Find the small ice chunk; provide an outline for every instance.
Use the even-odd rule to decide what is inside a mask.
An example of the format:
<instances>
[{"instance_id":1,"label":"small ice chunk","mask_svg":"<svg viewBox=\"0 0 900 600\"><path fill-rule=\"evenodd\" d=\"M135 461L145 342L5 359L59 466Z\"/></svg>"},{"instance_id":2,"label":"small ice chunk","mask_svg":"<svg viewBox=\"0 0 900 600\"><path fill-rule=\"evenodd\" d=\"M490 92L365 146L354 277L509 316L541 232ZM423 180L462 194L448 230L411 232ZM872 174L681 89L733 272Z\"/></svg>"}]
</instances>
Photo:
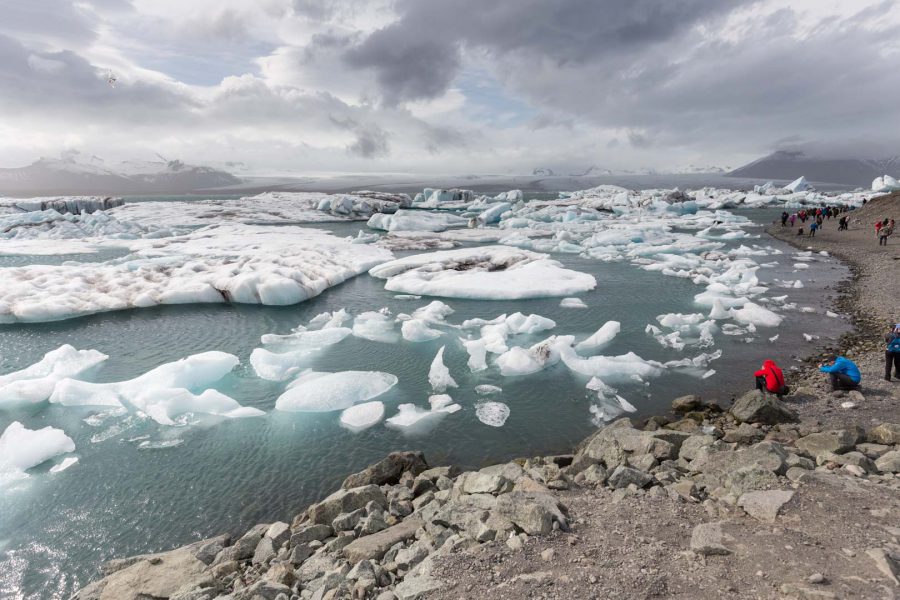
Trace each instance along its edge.
<instances>
[{"instance_id":1,"label":"small ice chunk","mask_svg":"<svg viewBox=\"0 0 900 600\"><path fill-rule=\"evenodd\" d=\"M276 353L263 348L256 348L251 352L250 362L256 373L260 378L272 381L283 381L298 373L316 353L317 349L307 348L281 353Z\"/></svg>"},{"instance_id":2,"label":"small ice chunk","mask_svg":"<svg viewBox=\"0 0 900 600\"><path fill-rule=\"evenodd\" d=\"M467 364L471 372L479 372L487 369L486 356L487 352L486 345L483 339L469 340L460 340L466 349L469 356Z\"/></svg>"},{"instance_id":3,"label":"small ice chunk","mask_svg":"<svg viewBox=\"0 0 900 600\"><path fill-rule=\"evenodd\" d=\"M838 318L839 316L838 314L831 311L826 311L826 316L832 318Z\"/></svg>"},{"instance_id":4,"label":"small ice chunk","mask_svg":"<svg viewBox=\"0 0 900 600\"><path fill-rule=\"evenodd\" d=\"M429 383L434 391L439 392L443 392L449 387L457 388L459 386L450 374L449 370L445 365L443 361L444 345L438 351L431 365L428 377Z\"/></svg>"},{"instance_id":5,"label":"small ice chunk","mask_svg":"<svg viewBox=\"0 0 900 600\"><path fill-rule=\"evenodd\" d=\"M405 340L416 343L433 340L443 335L440 331L430 328L425 320L419 319L410 319L402 323L401 328L402 335Z\"/></svg>"},{"instance_id":6,"label":"small ice chunk","mask_svg":"<svg viewBox=\"0 0 900 600\"><path fill-rule=\"evenodd\" d=\"M390 426L403 431L408 434L420 434L425 433L446 415L456 412L463 407L457 404L442 405L438 408L433 407L429 411L410 403L398 405L398 413L384 421Z\"/></svg>"},{"instance_id":7,"label":"small ice chunk","mask_svg":"<svg viewBox=\"0 0 900 600\"><path fill-rule=\"evenodd\" d=\"M431 323L444 323L447 316L455 312L451 307L441 301L435 300L425 306L415 310L412 315L413 319L419 319Z\"/></svg>"},{"instance_id":8,"label":"small ice chunk","mask_svg":"<svg viewBox=\"0 0 900 600\"><path fill-rule=\"evenodd\" d=\"M342 372L322 374L316 373L305 373L300 384L289 387L276 401L275 408L283 411L306 412L325 412L348 409L352 406L372 399L390 390L398 381L397 377L388 373L372 371L345 371Z\"/></svg>"},{"instance_id":9,"label":"small ice chunk","mask_svg":"<svg viewBox=\"0 0 900 600\"><path fill-rule=\"evenodd\" d=\"M632 352L617 356L596 356L588 358L582 358L571 348L563 348L560 355L564 364L571 370L586 376L597 377L609 382L629 382L636 376L645 379L659 376L664 372L666 367L660 363L643 359Z\"/></svg>"},{"instance_id":10,"label":"small ice chunk","mask_svg":"<svg viewBox=\"0 0 900 600\"><path fill-rule=\"evenodd\" d=\"M526 348L520 347L513 347L506 352L500 355L496 360L496 364L500 367L500 371L503 376L525 375L537 372L541 370L542 366L538 361Z\"/></svg>"},{"instance_id":11,"label":"small ice chunk","mask_svg":"<svg viewBox=\"0 0 900 600\"><path fill-rule=\"evenodd\" d=\"M476 417L484 424L493 427L503 427L510 414L510 409L506 404L498 402L489 401L477 404L475 408Z\"/></svg>"},{"instance_id":12,"label":"small ice chunk","mask_svg":"<svg viewBox=\"0 0 900 600\"><path fill-rule=\"evenodd\" d=\"M401 335L394 329L394 320L382 311L368 311L360 314L355 318L352 330L354 336L372 341L384 343L395 343L399 341Z\"/></svg>"},{"instance_id":13,"label":"small ice chunk","mask_svg":"<svg viewBox=\"0 0 900 600\"><path fill-rule=\"evenodd\" d=\"M301 331L285 335L267 334L260 337L263 344L284 344L294 346L299 346L317 349L326 346L333 345L341 341L351 334L351 329L343 327L330 327L319 330Z\"/></svg>"},{"instance_id":14,"label":"small ice chunk","mask_svg":"<svg viewBox=\"0 0 900 600\"><path fill-rule=\"evenodd\" d=\"M502 392L502 388L498 386L491 385L487 384L476 385L475 390L476 394L481 395L490 395L497 394Z\"/></svg>"},{"instance_id":15,"label":"small ice chunk","mask_svg":"<svg viewBox=\"0 0 900 600\"><path fill-rule=\"evenodd\" d=\"M779 336L779 334L776 334L775 336L768 338L769 343L773 343L778 340Z\"/></svg>"},{"instance_id":16,"label":"small ice chunk","mask_svg":"<svg viewBox=\"0 0 900 600\"><path fill-rule=\"evenodd\" d=\"M621 330L621 324L617 321L608 321L596 332L591 336L575 345L576 351L584 352L595 351L601 349L610 343L618 334Z\"/></svg>"},{"instance_id":17,"label":"small ice chunk","mask_svg":"<svg viewBox=\"0 0 900 600\"><path fill-rule=\"evenodd\" d=\"M807 342L812 342L816 340L820 339L820 337L821 336L804 333L802 335Z\"/></svg>"},{"instance_id":18,"label":"small ice chunk","mask_svg":"<svg viewBox=\"0 0 900 600\"><path fill-rule=\"evenodd\" d=\"M734 308L730 309L730 313L733 319L741 323L765 327L777 327L782 322L783 317L757 304L748 301L743 307L738 309Z\"/></svg>"},{"instance_id":19,"label":"small ice chunk","mask_svg":"<svg viewBox=\"0 0 900 600\"><path fill-rule=\"evenodd\" d=\"M853 402L849 401L848 401L841 403L841 408L846 409L853 409L857 408L857 404Z\"/></svg>"},{"instance_id":20,"label":"small ice chunk","mask_svg":"<svg viewBox=\"0 0 900 600\"><path fill-rule=\"evenodd\" d=\"M355 432L364 430L380 422L384 415L385 407L381 401L371 401L355 405L348 408L343 411L340 417L340 421L341 425Z\"/></svg>"},{"instance_id":21,"label":"small ice chunk","mask_svg":"<svg viewBox=\"0 0 900 600\"><path fill-rule=\"evenodd\" d=\"M587 308L587 306L580 298L574 297L568 297L562 299L560 303L560 307L565 308Z\"/></svg>"},{"instance_id":22,"label":"small ice chunk","mask_svg":"<svg viewBox=\"0 0 900 600\"><path fill-rule=\"evenodd\" d=\"M75 464L79 461L79 457L66 457L58 464L51 467L50 472L55 473L61 472L67 469Z\"/></svg>"},{"instance_id":23,"label":"small ice chunk","mask_svg":"<svg viewBox=\"0 0 900 600\"><path fill-rule=\"evenodd\" d=\"M8 474L17 475L58 455L75 451L74 441L60 429L48 427L36 430L27 429L21 422L13 421L0 436L0 474Z\"/></svg>"}]
</instances>

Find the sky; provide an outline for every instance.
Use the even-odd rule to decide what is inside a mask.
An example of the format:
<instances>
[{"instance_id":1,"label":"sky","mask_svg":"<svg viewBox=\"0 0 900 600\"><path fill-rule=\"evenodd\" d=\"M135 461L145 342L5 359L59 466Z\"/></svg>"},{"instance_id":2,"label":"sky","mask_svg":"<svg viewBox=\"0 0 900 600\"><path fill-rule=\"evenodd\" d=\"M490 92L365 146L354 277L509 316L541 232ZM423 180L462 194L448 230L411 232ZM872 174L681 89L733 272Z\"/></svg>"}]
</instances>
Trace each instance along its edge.
<instances>
[{"instance_id":1,"label":"sky","mask_svg":"<svg viewBox=\"0 0 900 600\"><path fill-rule=\"evenodd\" d=\"M0 0L0 167L21 167L41 157L97 156L109 161L162 157L257 174L343 172L519 174L546 167L558 173L581 172L592 166L616 170L673 169L690 166L738 166L779 148L816 148L833 152L892 152L900 133L900 3L893 0L143 0ZM118 78L113 88L107 81L110 70Z\"/></svg>"}]
</instances>

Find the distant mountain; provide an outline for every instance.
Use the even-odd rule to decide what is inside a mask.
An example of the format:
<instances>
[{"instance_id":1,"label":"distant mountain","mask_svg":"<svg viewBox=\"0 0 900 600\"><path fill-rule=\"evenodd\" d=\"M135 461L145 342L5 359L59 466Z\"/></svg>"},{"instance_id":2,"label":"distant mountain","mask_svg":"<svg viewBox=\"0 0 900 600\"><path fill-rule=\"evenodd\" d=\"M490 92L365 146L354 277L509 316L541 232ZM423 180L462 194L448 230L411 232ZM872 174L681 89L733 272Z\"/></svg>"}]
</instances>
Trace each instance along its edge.
<instances>
[{"instance_id":1,"label":"distant mountain","mask_svg":"<svg viewBox=\"0 0 900 600\"><path fill-rule=\"evenodd\" d=\"M570 173L570 176L578 177L607 176L618 174L620 173L613 171L609 169L603 168L596 166L591 166L581 173Z\"/></svg>"},{"instance_id":2,"label":"distant mountain","mask_svg":"<svg viewBox=\"0 0 900 600\"><path fill-rule=\"evenodd\" d=\"M727 172L731 169L729 167L709 166L703 166L687 165L689 166L667 170L666 173L671 174L722 174Z\"/></svg>"},{"instance_id":3,"label":"distant mountain","mask_svg":"<svg viewBox=\"0 0 900 600\"><path fill-rule=\"evenodd\" d=\"M797 150L780 150L732 171L726 176L759 179L793 180L804 175L807 180L864 187L868 188L874 179L885 174L900 174L900 157L896 156L880 159L840 158L818 158Z\"/></svg>"},{"instance_id":4,"label":"distant mountain","mask_svg":"<svg viewBox=\"0 0 900 600\"><path fill-rule=\"evenodd\" d=\"M139 161L126 161L110 165L94 155L88 159L77 153L69 152L59 159L43 158L25 167L0 169L0 194L20 195L75 194L129 194L184 193L196 190L239 184L242 180L225 171L210 167L185 164L178 160Z\"/></svg>"}]
</instances>

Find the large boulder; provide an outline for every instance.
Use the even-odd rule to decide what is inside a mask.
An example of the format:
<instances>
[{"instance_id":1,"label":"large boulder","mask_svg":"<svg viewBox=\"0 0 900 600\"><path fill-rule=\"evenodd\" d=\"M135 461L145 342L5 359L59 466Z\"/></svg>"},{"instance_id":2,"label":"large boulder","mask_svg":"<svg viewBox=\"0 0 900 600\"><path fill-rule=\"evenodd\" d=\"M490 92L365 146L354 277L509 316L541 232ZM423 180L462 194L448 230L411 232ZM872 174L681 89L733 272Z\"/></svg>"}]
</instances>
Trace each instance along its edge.
<instances>
[{"instance_id":1,"label":"large boulder","mask_svg":"<svg viewBox=\"0 0 900 600\"><path fill-rule=\"evenodd\" d=\"M607 482L609 486L615 489L619 489L627 487L632 484L636 485L639 489L651 484L653 477L639 470L633 468L620 465L613 472L609 477Z\"/></svg>"},{"instance_id":2,"label":"large boulder","mask_svg":"<svg viewBox=\"0 0 900 600\"><path fill-rule=\"evenodd\" d=\"M410 517L398 524L373 534L358 538L343 549L343 553L349 562L354 564L363 560L380 560L390 548L396 544L414 537L418 529L424 526L424 521L416 517Z\"/></svg>"},{"instance_id":3,"label":"large boulder","mask_svg":"<svg viewBox=\"0 0 900 600\"><path fill-rule=\"evenodd\" d=\"M500 474L493 474L481 472L468 472L458 477L455 485L462 494L502 494L512 490L514 484L513 481Z\"/></svg>"},{"instance_id":4,"label":"large boulder","mask_svg":"<svg viewBox=\"0 0 900 600\"><path fill-rule=\"evenodd\" d=\"M309 507L307 514L310 521L314 524L323 524L330 525L335 518L342 513L349 513L364 507L370 502L374 502L383 509L388 505L387 499L381 489L376 485L366 485L349 489L342 489L329 496L320 502Z\"/></svg>"},{"instance_id":5,"label":"large boulder","mask_svg":"<svg viewBox=\"0 0 900 600\"><path fill-rule=\"evenodd\" d=\"M884 423L870 430L868 437L869 441L875 443L889 445L893 445L900 444L900 424L890 423Z\"/></svg>"},{"instance_id":6,"label":"large boulder","mask_svg":"<svg viewBox=\"0 0 900 600\"><path fill-rule=\"evenodd\" d=\"M831 430L818 433L814 433L798 439L794 442L795 446L815 458L821 454L827 452L838 454L852 450L859 438L858 432L853 431L846 429L839 430Z\"/></svg>"},{"instance_id":7,"label":"large boulder","mask_svg":"<svg viewBox=\"0 0 900 600\"><path fill-rule=\"evenodd\" d=\"M404 452L393 452L380 461L355 474L348 476L342 484L342 489L350 489L368 485L392 485L398 482L403 473L408 472L415 476L427 470L428 466L421 452L406 451Z\"/></svg>"},{"instance_id":8,"label":"large boulder","mask_svg":"<svg viewBox=\"0 0 900 600\"><path fill-rule=\"evenodd\" d=\"M761 521L773 524L780 513L784 505L788 503L793 497L795 493L794 491L775 490L768 490L764 491L753 491L742 494L738 500L738 505L744 509L749 515Z\"/></svg>"},{"instance_id":9,"label":"large boulder","mask_svg":"<svg viewBox=\"0 0 900 600\"><path fill-rule=\"evenodd\" d=\"M746 393L734 402L730 410L731 414L739 421L749 423L758 423L772 425L799 421L797 414L785 406L777 399L758 390L754 390Z\"/></svg>"},{"instance_id":10,"label":"large boulder","mask_svg":"<svg viewBox=\"0 0 900 600\"><path fill-rule=\"evenodd\" d=\"M702 407L702 402L700 396L696 395L687 395L676 398L672 402L671 407L674 412L679 413L688 413Z\"/></svg>"},{"instance_id":11,"label":"large boulder","mask_svg":"<svg viewBox=\"0 0 900 600\"><path fill-rule=\"evenodd\" d=\"M554 522L563 530L568 530L568 522L565 515L566 509L554 496L547 494L531 494L520 492L512 492L498 497L494 513L507 519L529 535L546 535L552 531Z\"/></svg>"},{"instance_id":12,"label":"large boulder","mask_svg":"<svg viewBox=\"0 0 900 600\"><path fill-rule=\"evenodd\" d=\"M875 462L876 467L880 472L889 473L900 473L900 451L890 451L878 458Z\"/></svg>"},{"instance_id":13,"label":"large boulder","mask_svg":"<svg viewBox=\"0 0 900 600\"><path fill-rule=\"evenodd\" d=\"M713 523L703 523L698 525L693 529L690 542L690 546L691 550L698 554L705 556L718 555L726 555L731 554L731 550L726 547L725 543L728 539L722 531L722 524L718 522Z\"/></svg>"}]
</instances>

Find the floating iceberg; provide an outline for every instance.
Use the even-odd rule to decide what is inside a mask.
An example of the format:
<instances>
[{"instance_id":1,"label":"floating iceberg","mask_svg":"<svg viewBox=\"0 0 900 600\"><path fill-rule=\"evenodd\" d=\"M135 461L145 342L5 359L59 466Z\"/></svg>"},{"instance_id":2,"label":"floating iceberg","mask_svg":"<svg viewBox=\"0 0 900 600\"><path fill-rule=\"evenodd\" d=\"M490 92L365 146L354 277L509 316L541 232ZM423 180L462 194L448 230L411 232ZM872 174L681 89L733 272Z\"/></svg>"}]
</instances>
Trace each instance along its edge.
<instances>
[{"instance_id":1,"label":"floating iceberg","mask_svg":"<svg viewBox=\"0 0 900 600\"><path fill-rule=\"evenodd\" d=\"M429 383L435 392L443 392L449 387L457 388L459 386L450 374L449 370L445 365L443 361L444 345L438 351L431 365L428 376Z\"/></svg>"},{"instance_id":2,"label":"floating iceberg","mask_svg":"<svg viewBox=\"0 0 900 600\"><path fill-rule=\"evenodd\" d=\"M385 311L388 309L382 309L382 311L369 311L361 313L355 318L352 330L354 336L372 341L386 343L395 343L399 341L401 335L396 331L394 320Z\"/></svg>"},{"instance_id":3,"label":"floating iceberg","mask_svg":"<svg viewBox=\"0 0 900 600\"><path fill-rule=\"evenodd\" d=\"M560 307L565 308L588 308L584 301L579 298L575 297L568 297L563 299L560 303Z\"/></svg>"},{"instance_id":4,"label":"floating iceberg","mask_svg":"<svg viewBox=\"0 0 900 600\"><path fill-rule=\"evenodd\" d=\"M621 324L617 321L608 321L596 332L586 339L575 345L575 349L580 352L584 352L595 351L601 349L610 343L618 334L621 330Z\"/></svg>"},{"instance_id":5,"label":"floating iceberg","mask_svg":"<svg viewBox=\"0 0 900 600\"><path fill-rule=\"evenodd\" d=\"M503 392L501 387L488 384L482 384L475 387L475 392L479 395L492 395L497 394Z\"/></svg>"},{"instance_id":6,"label":"floating iceberg","mask_svg":"<svg viewBox=\"0 0 900 600\"><path fill-rule=\"evenodd\" d=\"M402 323L401 328L402 335L405 340L416 343L428 341L439 338L443 333L437 330L430 328L425 320L419 319L410 319Z\"/></svg>"},{"instance_id":7,"label":"floating iceberg","mask_svg":"<svg viewBox=\"0 0 900 600\"><path fill-rule=\"evenodd\" d=\"M571 346L574 341L574 336L552 336L528 348L514 347L502 354L495 360L500 370L501 375L508 376L525 375L537 372L555 364L559 361L561 353L564 349L571 350Z\"/></svg>"},{"instance_id":8,"label":"floating iceberg","mask_svg":"<svg viewBox=\"0 0 900 600\"><path fill-rule=\"evenodd\" d=\"M461 340L469 355L467 365L472 373L476 373L487 369L486 357L487 349L484 340L480 339L474 340Z\"/></svg>"},{"instance_id":9,"label":"floating iceberg","mask_svg":"<svg viewBox=\"0 0 900 600\"><path fill-rule=\"evenodd\" d=\"M276 401L275 408L283 411L306 412L323 412L343 410L372 399L390 390L399 380L392 374L374 371L345 371L334 373L306 373L290 386Z\"/></svg>"},{"instance_id":10,"label":"floating iceberg","mask_svg":"<svg viewBox=\"0 0 900 600\"><path fill-rule=\"evenodd\" d=\"M454 227L467 227L467 220L452 214L426 212L414 210L400 210L393 214L375 214L367 222L367 227L391 232L404 231L418 231L441 232Z\"/></svg>"},{"instance_id":11,"label":"floating iceberg","mask_svg":"<svg viewBox=\"0 0 900 600\"><path fill-rule=\"evenodd\" d=\"M648 361L631 352L624 355L614 356L596 356L588 358L582 358L570 347L562 347L560 356L564 364L572 371L586 376L598 378L605 382L613 383L634 381L635 375L642 380L661 376L665 370L665 365L654 361Z\"/></svg>"},{"instance_id":12,"label":"floating iceberg","mask_svg":"<svg viewBox=\"0 0 900 600\"><path fill-rule=\"evenodd\" d=\"M253 408L241 406L237 401L217 391L208 389L196 396L193 391L207 388L231 372L239 362L236 356L222 352L212 351L190 356L181 360L161 365L132 380L110 383L91 383L70 379L60 381L49 398L50 402L68 406L128 406L145 414L160 424L171 425L177 417L190 414L205 414L236 418L264 415L263 411Z\"/></svg>"},{"instance_id":13,"label":"floating iceberg","mask_svg":"<svg viewBox=\"0 0 900 600\"><path fill-rule=\"evenodd\" d=\"M385 409L384 404L379 401L371 401L355 405L345 409L340 416L340 421L341 425L353 431L360 431L370 427L380 422L384 415Z\"/></svg>"},{"instance_id":14,"label":"floating iceberg","mask_svg":"<svg viewBox=\"0 0 900 600\"><path fill-rule=\"evenodd\" d=\"M738 309L732 308L730 314L734 320L744 324L765 327L778 327L784 318L770 310L748 301L742 308Z\"/></svg>"},{"instance_id":15,"label":"floating iceberg","mask_svg":"<svg viewBox=\"0 0 900 600\"><path fill-rule=\"evenodd\" d=\"M48 427L36 430L29 430L16 420L10 424L0 437L0 481L5 476L22 476L26 470L36 466L58 455L75 451L74 441L60 429Z\"/></svg>"},{"instance_id":16,"label":"floating iceberg","mask_svg":"<svg viewBox=\"0 0 900 600\"><path fill-rule=\"evenodd\" d=\"M477 404L475 408L476 416L481 423L492 427L503 427L510 414L510 408L504 403L490 401Z\"/></svg>"},{"instance_id":17,"label":"floating iceberg","mask_svg":"<svg viewBox=\"0 0 900 600\"><path fill-rule=\"evenodd\" d=\"M388 279L385 290L422 295L495 300L563 296L595 289L596 282L593 276L563 268L561 264L548 258L543 254L501 246L474 247L410 256L385 263L369 270L372 276Z\"/></svg>"},{"instance_id":18,"label":"floating iceberg","mask_svg":"<svg viewBox=\"0 0 900 600\"><path fill-rule=\"evenodd\" d=\"M0 269L4 284L0 294L0 322L24 322L51 321L100 312L166 304L225 302L277 305L293 304L308 299L392 257L388 251L352 244L322 231L296 227L263 227L224 225L202 229L184 236L132 242L138 250L129 256L102 263L80 263L57 266L37 265Z\"/></svg>"},{"instance_id":19,"label":"floating iceberg","mask_svg":"<svg viewBox=\"0 0 900 600\"><path fill-rule=\"evenodd\" d=\"M447 414L451 414L461 410L461 406L452 402L449 396L445 395L430 396L429 401L431 408L427 410L410 403L399 405L397 414L384 421L391 427L402 430L408 434L420 434L425 433Z\"/></svg>"},{"instance_id":20,"label":"floating iceberg","mask_svg":"<svg viewBox=\"0 0 900 600\"><path fill-rule=\"evenodd\" d=\"M41 361L19 371L0 376L0 409L8 408L45 401L50 397L56 384L63 379L82 376L106 360L108 356L95 350L78 350L67 344L45 354Z\"/></svg>"}]
</instances>

